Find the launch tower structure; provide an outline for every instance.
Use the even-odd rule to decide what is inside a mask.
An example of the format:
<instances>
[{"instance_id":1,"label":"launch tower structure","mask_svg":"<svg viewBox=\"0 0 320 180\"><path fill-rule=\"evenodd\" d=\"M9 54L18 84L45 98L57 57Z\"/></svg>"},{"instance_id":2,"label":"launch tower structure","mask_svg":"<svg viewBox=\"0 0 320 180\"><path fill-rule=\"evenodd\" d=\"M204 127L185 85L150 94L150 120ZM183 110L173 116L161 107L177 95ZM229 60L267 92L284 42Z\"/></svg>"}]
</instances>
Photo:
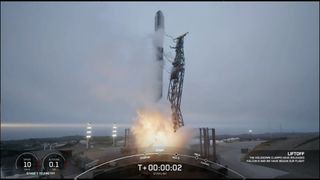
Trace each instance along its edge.
<instances>
[{"instance_id":1,"label":"launch tower structure","mask_svg":"<svg viewBox=\"0 0 320 180\"><path fill-rule=\"evenodd\" d=\"M184 50L183 43L184 45L184 37L189 33L186 33L174 39L176 42L176 47L170 47L174 49L175 49L176 55L173 62L172 63L172 67L173 65L171 72L169 85L168 90L168 95L167 97L171 104L172 115L172 119L174 127L174 132L176 132L176 130L184 125L183 117L180 109L182 92L183 86L184 74L185 70L184 65L185 65Z\"/></svg>"}]
</instances>

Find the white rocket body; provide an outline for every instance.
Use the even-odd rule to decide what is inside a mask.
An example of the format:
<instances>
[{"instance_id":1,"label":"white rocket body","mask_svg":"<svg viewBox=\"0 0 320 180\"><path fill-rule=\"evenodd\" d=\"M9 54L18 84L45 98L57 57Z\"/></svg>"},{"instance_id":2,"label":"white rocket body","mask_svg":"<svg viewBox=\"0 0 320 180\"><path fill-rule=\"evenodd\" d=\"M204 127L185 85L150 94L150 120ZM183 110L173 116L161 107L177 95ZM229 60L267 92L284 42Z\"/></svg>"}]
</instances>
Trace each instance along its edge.
<instances>
[{"instance_id":1,"label":"white rocket body","mask_svg":"<svg viewBox=\"0 0 320 180\"><path fill-rule=\"evenodd\" d=\"M164 18L163 14L160 10L158 11L157 12L155 18L155 30L153 42L155 50L155 60L154 58L156 64L155 73L156 78L155 81L155 100L156 102L160 100L162 98L163 80L163 68L164 64L163 59L163 51L164 31Z\"/></svg>"}]
</instances>

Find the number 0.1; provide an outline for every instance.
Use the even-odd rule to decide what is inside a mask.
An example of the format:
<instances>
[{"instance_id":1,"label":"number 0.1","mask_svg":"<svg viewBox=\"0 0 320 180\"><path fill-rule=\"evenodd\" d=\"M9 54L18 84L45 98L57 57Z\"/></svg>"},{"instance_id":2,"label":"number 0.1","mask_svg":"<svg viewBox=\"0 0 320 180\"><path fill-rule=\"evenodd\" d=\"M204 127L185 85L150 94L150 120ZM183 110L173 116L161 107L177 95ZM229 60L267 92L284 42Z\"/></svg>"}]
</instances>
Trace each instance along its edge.
<instances>
[{"instance_id":1,"label":"number 0.1","mask_svg":"<svg viewBox=\"0 0 320 180\"><path fill-rule=\"evenodd\" d=\"M52 168L58 168L59 166L59 164L56 160L55 164L56 164L55 166L53 161L49 161L49 167Z\"/></svg>"}]
</instances>

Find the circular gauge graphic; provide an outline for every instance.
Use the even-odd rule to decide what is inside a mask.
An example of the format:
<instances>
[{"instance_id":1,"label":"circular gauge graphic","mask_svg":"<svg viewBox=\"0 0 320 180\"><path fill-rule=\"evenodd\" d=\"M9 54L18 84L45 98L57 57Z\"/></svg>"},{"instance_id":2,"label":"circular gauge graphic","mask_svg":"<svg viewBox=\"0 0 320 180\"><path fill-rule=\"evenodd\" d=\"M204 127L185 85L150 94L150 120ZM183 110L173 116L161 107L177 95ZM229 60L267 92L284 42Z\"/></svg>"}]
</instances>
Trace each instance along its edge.
<instances>
[{"instance_id":1,"label":"circular gauge graphic","mask_svg":"<svg viewBox=\"0 0 320 180\"><path fill-rule=\"evenodd\" d=\"M58 153L51 153L47 155L46 155L43 160L42 163L42 170L46 171L50 171L51 172L64 169L66 164L65 158L60 154Z\"/></svg>"},{"instance_id":2,"label":"circular gauge graphic","mask_svg":"<svg viewBox=\"0 0 320 180\"><path fill-rule=\"evenodd\" d=\"M38 159L33 153L27 152L26 153L20 154L17 158L15 164L17 170L27 172L32 172L37 171L39 166L38 165Z\"/></svg>"}]
</instances>

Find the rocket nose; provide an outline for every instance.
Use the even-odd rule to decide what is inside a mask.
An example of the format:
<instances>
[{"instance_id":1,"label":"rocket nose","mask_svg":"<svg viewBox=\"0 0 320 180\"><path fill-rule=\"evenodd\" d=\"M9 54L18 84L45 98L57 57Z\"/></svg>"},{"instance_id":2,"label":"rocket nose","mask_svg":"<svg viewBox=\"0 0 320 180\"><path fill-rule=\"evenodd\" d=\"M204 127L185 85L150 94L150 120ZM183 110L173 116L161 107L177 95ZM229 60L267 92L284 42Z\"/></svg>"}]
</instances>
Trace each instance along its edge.
<instances>
[{"instance_id":1,"label":"rocket nose","mask_svg":"<svg viewBox=\"0 0 320 180\"><path fill-rule=\"evenodd\" d=\"M156 14L158 15L156 16L160 16L163 15L162 11L160 10L158 10Z\"/></svg>"},{"instance_id":2,"label":"rocket nose","mask_svg":"<svg viewBox=\"0 0 320 180\"><path fill-rule=\"evenodd\" d=\"M156 12L155 21L155 30L157 31L159 29L164 29L164 18L163 14L161 10L159 10Z\"/></svg>"}]
</instances>

